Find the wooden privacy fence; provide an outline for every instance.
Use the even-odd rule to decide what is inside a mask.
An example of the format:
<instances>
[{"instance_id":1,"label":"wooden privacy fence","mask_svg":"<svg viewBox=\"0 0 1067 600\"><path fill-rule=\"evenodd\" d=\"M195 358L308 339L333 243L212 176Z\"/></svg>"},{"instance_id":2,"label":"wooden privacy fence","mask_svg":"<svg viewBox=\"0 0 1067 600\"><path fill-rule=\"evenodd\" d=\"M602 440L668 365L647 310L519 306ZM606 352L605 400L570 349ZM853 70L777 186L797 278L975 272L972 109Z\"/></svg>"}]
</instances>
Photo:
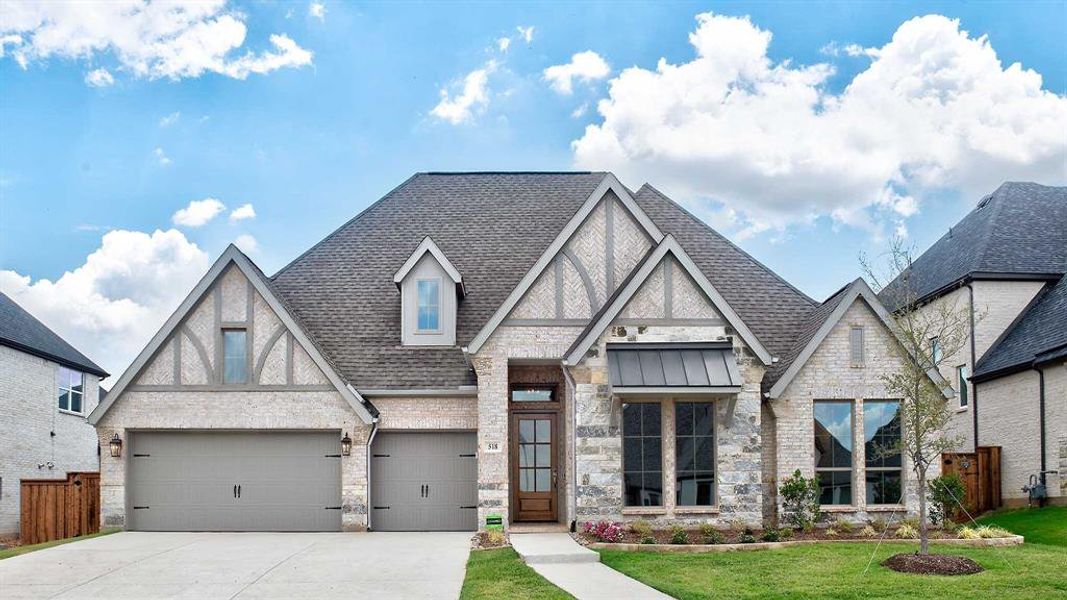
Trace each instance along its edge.
<instances>
[{"instance_id":1,"label":"wooden privacy fence","mask_svg":"<svg viewBox=\"0 0 1067 600\"><path fill-rule=\"evenodd\" d=\"M997 446L978 447L976 453L942 453L942 475L957 474L963 482L966 492L963 504L969 514L973 516L1001 507L1001 473L1000 466L1001 448ZM967 515L960 509L952 518L957 521L965 520Z\"/></svg>"},{"instance_id":2,"label":"wooden privacy fence","mask_svg":"<svg viewBox=\"0 0 1067 600\"><path fill-rule=\"evenodd\" d=\"M64 479L39 480L21 479L20 499L21 511L21 543L26 545L84 535L99 532L100 498L100 476L98 472L72 472Z\"/></svg>"}]
</instances>

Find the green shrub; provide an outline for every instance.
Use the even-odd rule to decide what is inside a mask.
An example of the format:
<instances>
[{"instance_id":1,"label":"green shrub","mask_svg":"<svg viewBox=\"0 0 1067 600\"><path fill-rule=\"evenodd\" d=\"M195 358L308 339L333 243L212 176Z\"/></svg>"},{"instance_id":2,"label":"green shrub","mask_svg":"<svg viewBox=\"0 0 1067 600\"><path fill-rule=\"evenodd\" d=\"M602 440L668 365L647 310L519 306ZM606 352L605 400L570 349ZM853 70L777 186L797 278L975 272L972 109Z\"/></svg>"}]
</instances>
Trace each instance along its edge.
<instances>
[{"instance_id":1,"label":"green shrub","mask_svg":"<svg viewBox=\"0 0 1067 600\"><path fill-rule=\"evenodd\" d=\"M738 543L746 544L755 543L756 539L751 530L746 528L737 538Z\"/></svg>"},{"instance_id":2,"label":"green shrub","mask_svg":"<svg viewBox=\"0 0 1067 600\"><path fill-rule=\"evenodd\" d=\"M879 534L879 532L875 530L875 528L870 525L866 525L860 532L861 536L869 539L877 537Z\"/></svg>"},{"instance_id":3,"label":"green shrub","mask_svg":"<svg viewBox=\"0 0 1067 600\"><path fill-rule=\"evenodd\" d=\"M705 544L721 544L725 543L726 539L723 533L716 529L711 529L710 531L703 533L703 540Z\"/></svg>"},{"instance_id":4,"label":"green shrub","mask_svg":"<svg viewBox=\"0 0 1067 600\"><path fill-rule=\"evenodd\" d=\"M980 539L980 535L977 530L966 526L963 526L958 530L957 534L960 539L971 540L976 539Z\"/></svg>"},{"instance_id":5,"label":"green shrub","mask_svg":"<svg viewBox=\"0 0 1067 600\"><path fill-rule=\"evenodd\" d=\"M971 510L962 504L966 494L965 486L958 474L950 474L938 477L930 481L929 487L930 493L930 518L933 523L943 525L951 522L951 517L959 507L969 511Z\"/></svg>"},{"instance_id":6,"label":"green shrub","mask_svg":"<svg viewBox=\"0 0 1067 600\"><path fill-rule=\"evenodd\" d=\"M794 534L794 530L789 527L782 527L777 530L781 539L787 539L792 538Z\"/></svg>"},{"instance_id":7,"label":"green shrub","mask_svg":"<svg viewBox=\"0 0 1067 600\"><path fill-rule=\"evenodd\" d=\"M819 490L817 478L805 478L797 468L792 476L785 478L782 483L780 490L783 500L783 506L786 518L798 529L809 530L820 517Z\"/></svg>"},{"instance_id":8,"label":"green shrub","mask_svg":"<svg viewBox=\"0 0 1067 600\"><path fill-rule=\"evenodd\" d=\"M881 534L887 529L888 525L888 521L883 517L879 516L874 518L869 521L870 526L876 530Z\"/></svg>"},{"instance_id":9,"label":"green shrub","mask_svg":"<svg viewBox=\"0 0 1067 600\"><path fill-rule=\"evenodd\" d=\"M677 545L689 544L689 535L682 527L678 525L671 526L671 534L670 543Z\"/></svg>"},{"instance_id":10,"label":"green shrub","mask_svg":"<svg viewBox=\"0 0 1067 600\"><path fill-rule=\"evenodd\" d=\"M630 524L630 531L633 533L643 537L650 535L652 531L652 527L650 523L643 519L638 519Z\"/></svg>"},{"instance_id":11,"label":"green shrub","mask_svg":"<svg viewBox=\"0 0 1067 600\"><path fill-rule=\"evenodd\" d=\"M901 520L902 525L907 526L917 531L920 527L920 522L918 517L910 516L912 517L906 517Z\"/></svg>"},{"instance_id":12,"label":"green shrub","mask_svg":"<svg viewBox=\"0 0 1067 600\"><path fill-rule=\"evenodd\" d=\"M781 541L781 537L780 533L778 529L771 528L764 531L760 538L763 542L777 542Z\"/></svg>"},{"instance_id":13,"label":"green shrub","mask_svg":"<svg viewBox=\"0 0 1067 600\"><path fill-rule=\"evenodd\" d=\"M918 531L908 523L904 523L896 530L895 535L897 538L904 539L913 539L918 537Z\"/></svg>"},{"instance_id":14,"label":"green shrub","mask_svg":"<svg viewBox=\"0 0 1067 600\"><path fill-rule=\"evenodd\" d=\"M640 543L643 544L656 544L657 540L653 537L650 535L646 535L641 538Z\"/></svg>"},{"instance_id":15,"label":"green shrub","mask_svg":"<svg viewBox=\"0 0 1067 600\"><path fill-rule=\"evenodd\" d=\"M834 521L833 528L844 534L850 534L854 531L855 527L853 523L847 520L843 517L839 517Z\"/></svg>"},{"instance_id":16,"label":"green shrub","mask_svg":"<svg viewBox=\"0 0 1067 600\"><path fill-rule=\"evenodd\" d=\"M978 536L983 539L987 539L1008 537L1013 535L1012 533L1002 528L994 526L983 526L978 527L976 530Z\"/></svg>"}]
</instances>

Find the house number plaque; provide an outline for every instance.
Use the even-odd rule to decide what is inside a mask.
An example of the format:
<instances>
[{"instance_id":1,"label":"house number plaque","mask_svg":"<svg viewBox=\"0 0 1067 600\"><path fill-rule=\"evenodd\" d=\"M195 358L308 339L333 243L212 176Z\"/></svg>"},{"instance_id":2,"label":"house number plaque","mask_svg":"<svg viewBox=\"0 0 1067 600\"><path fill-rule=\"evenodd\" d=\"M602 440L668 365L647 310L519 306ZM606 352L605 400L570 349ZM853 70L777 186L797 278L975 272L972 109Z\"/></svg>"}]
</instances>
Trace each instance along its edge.
<instances>
[{"instance_id":1,"label":"house number plaque","mask_svg":"<svg viewBox=\"0 0 1067 600\"><path fill-rule=\"evenodd\" d=\"M501 453L501 443L497 441L489 441L485 443L484 452L489 453Z\"/></svg>"}]
</instances>

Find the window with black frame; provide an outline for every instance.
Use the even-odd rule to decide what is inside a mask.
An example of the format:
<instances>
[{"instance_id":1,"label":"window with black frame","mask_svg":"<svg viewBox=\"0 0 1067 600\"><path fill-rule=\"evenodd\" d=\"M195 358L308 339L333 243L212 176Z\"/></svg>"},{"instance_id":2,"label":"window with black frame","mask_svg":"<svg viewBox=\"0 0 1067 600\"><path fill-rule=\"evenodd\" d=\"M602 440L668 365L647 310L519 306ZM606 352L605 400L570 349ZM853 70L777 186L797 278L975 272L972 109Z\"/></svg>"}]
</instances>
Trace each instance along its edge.
<instances>
[{"instance_id":1,"label":"window with black frame","mask_svg":"<svg viewBox=\"0 0 1067 600\"><path fill-rule=\"evenodd\" d=\"M899 447L902 433L899 401L892 400L872 401L864 401L863 411L864 415L866 502L873 505L893 505L902 503L903 479L902 459Z\"/></svg>"},{"instance_id":2,"label":"window with black frame","mask_svg":"<svg viewBox=\"0 0 1067 600\"><path fill-rule=\"evenodd\" d=\"M661 406L657 403L624 403L623 408L623 432L624 500L626 506L663 506L663 496Z\"/></svg>"},{"instance_id":3,"label":"window with black frame","mask_svg":"<svg viewBox=\"0 0 1067 600\"><path fill-rule=\"evenodd\" d=\"M676 468L676 506L710 506L715 504L714 484L715 480L714 423L714 404L709 402L677 402L675 406Z\"/></svg>"},{"instance_id":4,"label":"window with black frame","mask_svg":"<svg viewBox=\"0 0 1067 600\"><path fill-rule=\"evenodd\" d=\"M819 483L820 493L820 503L824 505L851 505L853 501L852 481L853 447L852 403L848 401L815 401L814 406L814 447L815 473Z\"/></svg>"}]
</instances>

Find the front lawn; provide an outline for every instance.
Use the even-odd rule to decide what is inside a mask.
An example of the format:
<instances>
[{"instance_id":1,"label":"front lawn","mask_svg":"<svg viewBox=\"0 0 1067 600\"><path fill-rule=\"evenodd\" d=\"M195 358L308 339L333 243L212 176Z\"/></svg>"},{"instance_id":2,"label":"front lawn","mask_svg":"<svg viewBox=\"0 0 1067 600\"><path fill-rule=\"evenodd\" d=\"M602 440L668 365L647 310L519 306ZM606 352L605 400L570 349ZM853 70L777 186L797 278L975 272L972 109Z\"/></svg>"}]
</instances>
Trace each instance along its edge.
<instances>
[{"instance_id":1,"label":"front lawn","mask_svg":"<svg viewBox=\"0 0 1067 600\"><path fill-rule=\"evenodd\" d=\"M516 598L543 600L574 600L571 595L553 585L527 565L512 548L501 548L472 551L468 560L466 574L460 596L461 600Z\"/></svg>"},{"instance_id":2,"label":"front lawn","mask_svg":"<svg viewBox=\"0 0 1067 600\"><path fill-rule=\"evenodd\" d=\"M1047 544L1063 547L1067 547L1067 506L1036 509L1023 509L1009 510L991 514L978 520L979 524L999 526L1025 537L1026 543Z\"/></svg>"},{"instance_id":3,"label":"front lawn","mask_svg":"<svg viewBox=\"0 0 1067 600\"><path fill-rule=\"evenodd\" d=\"M120 531L119 527L102 530L96 533L90 534L83 536L51 541L33 545L23 546L19 545L3 549L0 549L0 560L64 544L106 535Z\"/></svg>"}]
</instances>

